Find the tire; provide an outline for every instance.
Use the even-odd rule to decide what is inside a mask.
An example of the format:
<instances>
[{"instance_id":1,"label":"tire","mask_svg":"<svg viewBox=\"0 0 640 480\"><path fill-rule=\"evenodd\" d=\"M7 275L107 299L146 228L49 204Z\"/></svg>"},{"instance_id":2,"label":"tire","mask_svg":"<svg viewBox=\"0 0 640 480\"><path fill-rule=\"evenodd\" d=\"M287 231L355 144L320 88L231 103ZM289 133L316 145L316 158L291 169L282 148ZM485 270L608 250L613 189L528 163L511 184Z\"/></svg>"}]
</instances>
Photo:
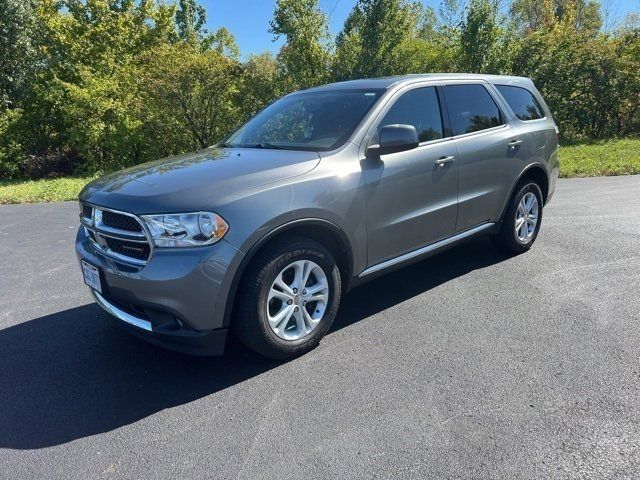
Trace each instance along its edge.
<instances>
[{"instance_id":1,"label":"tire","mask_svg":"<svg viewBox=\"0 0 640 480\"><path fill-rule=\"evenodd\" d=\"M518 185L508 204L499 233L491 238L494 245L501 250L511 253L519 254L528 251L535 241L539 232L542 221L543 211L543 200L541 190L537 183L530 180L526 180L518 184ZM524 204L535 196L535 201L531 204L533 208L527 212L523 212L521 205L521 201L526 197ZM519 219L523 219L527 224L525 232L525 226L516 231L516 222L521 223ZM535 217L535 225L531 225L531 221ZM534 215L534 210L538 214Z\"/></svg>"},{"instance_id":2,"label":"tire","mask_svg":"<svg viewBox=\"0 0 640 480\"><path fill-rule=\"evenodd\" d=\"M294 237L267 246L265 250L259 253L247 269L239 288L232 328L238 339L249 348L266 357L281 360L301 355L316 347L332 325L339 306L341 294L341 283L340 272L332 255L323 245L304 237ZM305 273L309 276L305 286L300 280ZM326 300L312 300L323 298L326 291ZM303 288L309 284L309 293ZM302 285L302 291L295 287ZM281 281L276 285L276 278ZM295 276L300 271L300 277Z\"/></svg>"}]
</instances>

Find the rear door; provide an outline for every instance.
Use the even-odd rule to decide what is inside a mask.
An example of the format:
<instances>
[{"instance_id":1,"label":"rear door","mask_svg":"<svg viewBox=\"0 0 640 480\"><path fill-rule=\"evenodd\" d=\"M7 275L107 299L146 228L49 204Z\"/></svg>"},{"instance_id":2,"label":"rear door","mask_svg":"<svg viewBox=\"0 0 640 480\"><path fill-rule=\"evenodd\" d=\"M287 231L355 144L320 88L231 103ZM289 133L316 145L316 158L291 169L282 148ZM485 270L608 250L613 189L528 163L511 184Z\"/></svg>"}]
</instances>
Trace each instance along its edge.
<instances>
[{"instance_id":1,"label":"rear door","mask_svg":"<svg viewBox=\"0 0 640 480\"><path fill-rule=\"evenodd\" d=\"M373 133L367 145L377 143L377 133L383 126L397 124L413 125L418 132L420 145L412 150L382 156L378 159L363 159L367 190L367 218L368 262L370 266L403 254L452 235L454 231L457 212L458 169L454 142L446 135L447 127L440 108L441 100L435 86L408 87L396 94L373 128Z\"/></svg>"},{"instance_id":2,"label":"rear door","mask_svg":"<svg viewBox=\"0 0 640 480\"><path fill-rule=\"evenodd\" d=\"M443 86L448 114L458 153L459 165L459 201L456 233L484 223L497 221L501 215L504 204L527 157L523 133L505 113L505 110L492 86L484 82L456 82Z\"/></svg>"}]
</instances>

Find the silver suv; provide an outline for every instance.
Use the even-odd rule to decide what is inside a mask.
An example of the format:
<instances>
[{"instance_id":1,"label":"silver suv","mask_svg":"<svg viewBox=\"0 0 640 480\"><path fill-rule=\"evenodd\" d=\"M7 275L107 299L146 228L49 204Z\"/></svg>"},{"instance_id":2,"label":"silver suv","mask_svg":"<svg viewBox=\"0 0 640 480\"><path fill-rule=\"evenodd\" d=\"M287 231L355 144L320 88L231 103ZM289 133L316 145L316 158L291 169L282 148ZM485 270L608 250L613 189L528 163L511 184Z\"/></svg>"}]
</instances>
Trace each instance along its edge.
<instances>
[{"instance_id":1,"label":"silver suv","mask_svg":"<svg viewBox=\"0 0 640 480\"><path fill-rule=\"evenodd\" d=\"M558 174L558 131L549 110L529 78L457 74L432 74L342 82L290 94L268 106L220 144L205 150L134 167L93 181L80 193L80 227L75 244L84 276L98 304L118 319L122 326L156 344L195 354L222 354L230 330L245 344L268 358L288 358L314 348L331 327L343 293L360 283L478 235L489 235L497 247L517 254L530 249L539 231L544 207L554 191Z\"/></svg>"}]
</instances>

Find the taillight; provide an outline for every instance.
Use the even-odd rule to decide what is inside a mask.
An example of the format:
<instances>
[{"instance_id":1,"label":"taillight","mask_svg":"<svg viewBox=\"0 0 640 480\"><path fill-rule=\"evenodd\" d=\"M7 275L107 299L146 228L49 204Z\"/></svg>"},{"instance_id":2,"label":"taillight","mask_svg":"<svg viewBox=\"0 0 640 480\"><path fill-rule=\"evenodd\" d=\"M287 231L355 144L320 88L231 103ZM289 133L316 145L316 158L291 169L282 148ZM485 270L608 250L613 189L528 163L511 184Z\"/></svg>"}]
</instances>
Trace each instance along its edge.
<instances>
[{"instance_id":1,"label":"taillight","mask_svg":"<svg viewBox=\"0 0 640 480\"><path fill-rule=\"evenodd\" d=\"M560 138L560 134L559 130L557 126L555 126L556 135L559 142Z\"/></svg>"}]
</instances>

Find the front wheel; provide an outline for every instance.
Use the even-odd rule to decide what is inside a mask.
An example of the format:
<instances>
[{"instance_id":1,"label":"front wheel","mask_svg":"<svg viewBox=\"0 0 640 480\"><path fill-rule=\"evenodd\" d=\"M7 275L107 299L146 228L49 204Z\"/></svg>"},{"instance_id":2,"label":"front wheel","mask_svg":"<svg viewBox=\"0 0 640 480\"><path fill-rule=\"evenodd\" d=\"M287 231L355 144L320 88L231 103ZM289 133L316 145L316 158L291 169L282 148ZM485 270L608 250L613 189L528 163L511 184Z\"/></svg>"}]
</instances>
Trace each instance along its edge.
<instances>
[{"instance_id":1,"label":"front wheel","mask_svg":"<svg viewBox=\"0 0 640 480\"><path fill-rule=\"evenodd\" d=\"M253 261L241 282L233 328L240 341L250 348L265 356L276 359L284 359L300 355L315 347L330 328L339 306L341 287L339 270L330 252L320 244L312 240L300 237L272 244Z\"/></svg>"},{"instance_id":2,"label":"front wheel","mask_svg":"<svg viewBox=\"0 0 640 480\"><path fill-rule=\"evenodd\" d=\"M525 181L518 186L507 207L500 231L492 240L496 247L512 253L521 253L526 251L532 246L536 239L542 222L543 206L542 192L537 184L531 181Z\"/></svg>"}]
</instances>

